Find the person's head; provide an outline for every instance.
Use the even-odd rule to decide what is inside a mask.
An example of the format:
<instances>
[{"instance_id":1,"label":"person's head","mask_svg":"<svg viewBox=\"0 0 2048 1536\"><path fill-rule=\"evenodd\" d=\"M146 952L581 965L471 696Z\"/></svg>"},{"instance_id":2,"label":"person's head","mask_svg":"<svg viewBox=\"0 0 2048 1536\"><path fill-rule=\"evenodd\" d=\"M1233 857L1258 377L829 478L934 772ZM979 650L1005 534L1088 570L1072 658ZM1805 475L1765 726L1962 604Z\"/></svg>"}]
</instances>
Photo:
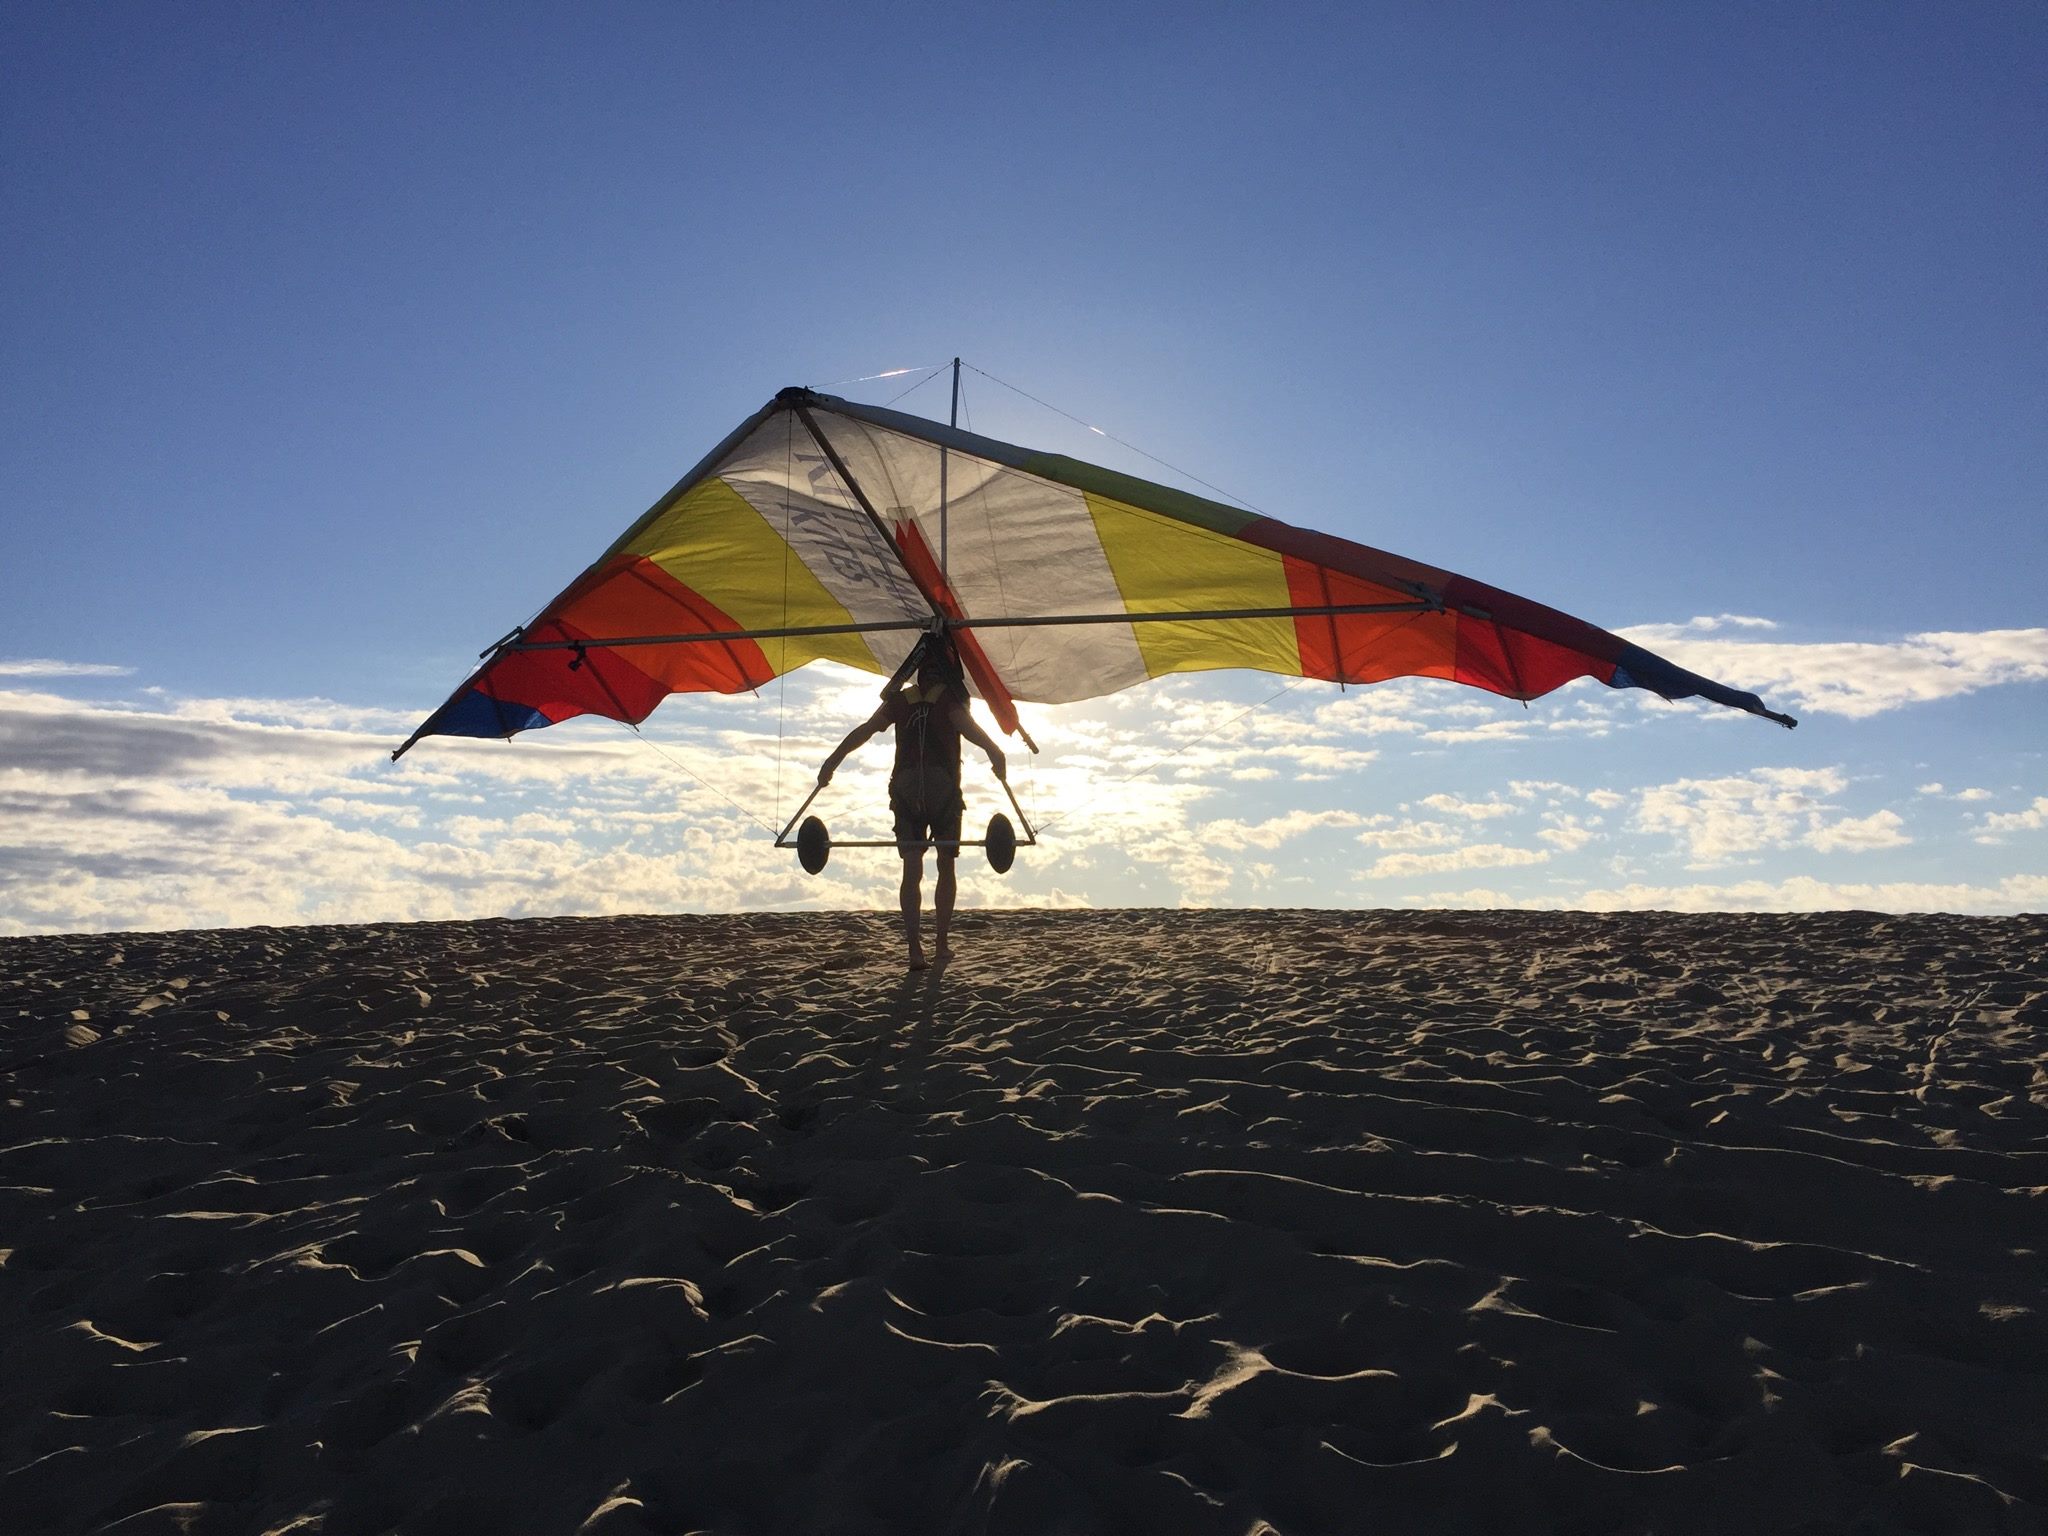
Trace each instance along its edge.
<instances>
[{"instance_id":1,"label":"person's head","mask_svg":"<svg viewBox=\"0 0 2048 1536\"><path fill-rule=\"evenodd\" d=\"M961 679L960 669L949 644L940 641L927 646L920 658L916 676L917 685L921 690L944 685L958 685Z\"/></svg>"}]
</instances>

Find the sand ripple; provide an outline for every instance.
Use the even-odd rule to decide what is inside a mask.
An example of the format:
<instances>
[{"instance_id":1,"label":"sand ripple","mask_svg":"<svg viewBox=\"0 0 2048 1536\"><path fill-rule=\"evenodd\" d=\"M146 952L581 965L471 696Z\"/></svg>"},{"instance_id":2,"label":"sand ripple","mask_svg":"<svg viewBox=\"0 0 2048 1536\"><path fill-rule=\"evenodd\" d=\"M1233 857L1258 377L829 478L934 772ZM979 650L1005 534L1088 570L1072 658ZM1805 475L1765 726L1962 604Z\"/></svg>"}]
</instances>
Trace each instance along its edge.
<instances>
[{"instance_id":1,"label":"sand ripple","mask_svg":"<svg viewBox=\"0 0 2048 1536\"><path fill-rule=\"evenodd\" d=\"M939 977L904 978L887 924L871 916L566 920L0 941L0 1530L210 1533L1398 1532L2037 1531L2048 1529L2048 921L1951 918L1032 913L966 918L960 960Z\"/></svg>"}]
</instances>

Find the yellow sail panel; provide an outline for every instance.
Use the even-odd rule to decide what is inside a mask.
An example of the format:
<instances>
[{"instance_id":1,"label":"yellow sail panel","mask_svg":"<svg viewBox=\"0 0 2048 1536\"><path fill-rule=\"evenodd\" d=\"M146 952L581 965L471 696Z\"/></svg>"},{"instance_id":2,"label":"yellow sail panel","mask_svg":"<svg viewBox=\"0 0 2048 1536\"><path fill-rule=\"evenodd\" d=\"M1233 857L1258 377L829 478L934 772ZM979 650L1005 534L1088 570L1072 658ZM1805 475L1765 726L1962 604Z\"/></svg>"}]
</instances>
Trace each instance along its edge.
<instances>
[{"instance_id":1,"label":"yellow sail panel","mask_svg":"<svg viewBox=\"0 0 2048 1536\"><path fill-rule=\"evenodd\" d=\"M707 599L744 630L853 623L852 617L760 512L722 480L713 478L694 486L619 552L645 557L685 587ZM869 644L858 634L766 638L757 643L777 675L817 659L829 659L871 672L880 668Z\"/></svg>"},{"instance_id":2,"label":"yellow sail panel","mask_svg":"<svg viewBox=\"0 0 2048 1536\"><path fill-rule=\"evenodd\" d=\"M1192 612L1254 608L1288 609L1292 601L1281 554L1089 492L1085 498L1127 612ZM1302 671L1295 621L1289 617L1250 619L1144 622L1131 625L1150 677L1185 671L1247 668L1294 676Z\"/></svg>"}]
</instances>

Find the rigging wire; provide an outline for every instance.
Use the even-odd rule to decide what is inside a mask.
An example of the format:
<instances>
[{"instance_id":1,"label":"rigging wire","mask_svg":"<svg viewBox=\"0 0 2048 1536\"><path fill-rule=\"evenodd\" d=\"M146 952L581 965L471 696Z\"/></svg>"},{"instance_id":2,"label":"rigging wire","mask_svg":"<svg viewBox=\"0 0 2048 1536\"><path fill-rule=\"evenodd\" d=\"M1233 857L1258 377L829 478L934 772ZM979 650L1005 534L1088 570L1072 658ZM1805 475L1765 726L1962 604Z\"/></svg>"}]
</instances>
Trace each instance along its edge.
<instances>
[{"instance_id":1,"label":"rigging wire","mask_svg":"<svg viewBox=\"0 0 2048 1536\"><path fill-rule=\"evenodd\" d=\"M983 476L970 495L982 497L983 517L989 533L989 550L998 588L998 600L1004 612L1012 612L1002 571L1001 542L995 535L993 516L988 509L986 497L992 480ZM1023 793L1019 796L1020 808L1024 801L1036 802L1035 749L1029 749L1020 756L1024 777ZM1009 635L1009 664L1014 674L1023 637L1021 631L1012 630ZM964 386L959 392L960 409L969 433L973 432L972 412Z\"/></svg>"},{"instance_id":2,"label":"rigging wire","mask_svg":"<svg viewBox=\"0 0 2048 1536\"><path fill-rule=\"evenodd\" d=\"M906 367L897 368L867 375L830 381L813 387L820 388L833 388L843 385L896 377L922 371L926 365L914 365ZM935 372L950 366L950 362L942 362L931 370Z\"/></svg>"},{"instance_id":3,"label":"rigging wire","mask_svg":"<svg viewBox=\"0 0 2048 1536\"><path fill-rule=\"evenodd\" d=\"M891 397L884 403L884 407L893 405L937 377L948 368L951 364L940 364L914 383Z\"/></svg>"},{"instance_id":4,"label":"rigging wire","mask_svg":"<svg viewBox=\"0 0 2048 1536\"><path fill-rule=\"evenodd\" d=\"M983 476L969 493L970 497L982 497L982 514L989 533L988 548L998 590L998 599L1002 613L1014 612L1008 601L1002 570L1001 541L996 538L992 514L988 511L986 495L990 481ZM1013 670L1017 664L1019 648L1022 641L1021 631L1013 629L1008 636L1009 663ZM960 410L969 432L973 431L971 408L964 387L959 394Z\"/></svg>"},{"instance_id":5,"label":"rigging wire","mask_svg":"<svg viewBox=\"0 0 2048 1536\"><path fill-rule=\"evenodd\" d=\"M671 754L658 742L644 734L638 724L626 722L636 738L654 751L673 767L712 792L772 836L776 835L778 830L731 796L694 771Z\"/></svg>"},{"instance_id":6,"label":"rigging wire","mask_svg":"<svg viewBox=\"0 0 2048 1536\"><path fill-rule=\"evenodd\" d=\"M795 422L794 417L785 413L785 475L783 487L782 625L789 626L789 561L793 552L789 539L790 530ZM789 637L784 636L778 647L777 691L778 695L778 735L774 813L779 823L781 817L786 711Z\"/></svg>"},{"instance_id":7,"label":"rigging wire","mask_svg":"<svg viewBox=\"0 0 2048 1536\"><path fill-rule=\"evenodd\" d=\"M998 600L1004 612L1011 612L1002 573L1001 541L996 538L992 515L988 510L986 496L990 481L983 476L969 493L969 498L982 497L982 516L989 533L988 549L998 589ZM1026 800L1036 800L1035 783L1031 775L1033 752L1027 751L1019 755L1019 766L1025 770L1024 793L1019 795L1020 804ZM973 433L972 410L964 386L958 393L960 413L968 432ZM1014 630L1009 633L1009 665L1014 673L1021 637L1020 632Z\"/></svg>"},{"instance_id":8,"label":"rigging wire","mask_svg":"<svg viewBox=\"0 0 2048 1536\"><path fill-rule=\"evenodd\" d=\"M1272 515L1241 497L1163 459L1045 400L999 378L972 364L963 362L962 366L1086 429L1139 455L1261 516Z\"/></svg>"}]
</instances>

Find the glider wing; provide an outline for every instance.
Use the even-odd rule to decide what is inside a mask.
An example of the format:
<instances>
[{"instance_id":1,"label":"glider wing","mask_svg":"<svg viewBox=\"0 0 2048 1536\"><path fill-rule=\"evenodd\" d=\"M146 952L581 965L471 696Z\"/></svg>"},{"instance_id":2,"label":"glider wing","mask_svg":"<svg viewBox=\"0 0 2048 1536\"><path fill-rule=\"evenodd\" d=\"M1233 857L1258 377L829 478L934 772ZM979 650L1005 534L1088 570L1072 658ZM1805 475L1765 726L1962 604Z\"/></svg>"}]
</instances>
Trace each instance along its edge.
<instances>
[{"instance_id":1,"label":"glider wing","mask_svg":"<svg viewBox=\"0 0 2048 1536\"><path fill-rule=\"evenodd\" d=\"M530 623L505 640L399 752L426 734L505 736L587 712L637 723L671 692L748 690L817 658L870 671L892 673L924 629L942 625L956 638L972 684L1007 730L1017 728L1013 702L1072 703L1174 673L1235 667L1355 684L1412 676L1441 678L1527 701L1583 676L1676 699L1701 698L1791 725L1754 695L1711 681L1558 610L1432 566L1095 466L977 436L913 416L792 388L744 423Z\"/></svg>"}]
</instances>

